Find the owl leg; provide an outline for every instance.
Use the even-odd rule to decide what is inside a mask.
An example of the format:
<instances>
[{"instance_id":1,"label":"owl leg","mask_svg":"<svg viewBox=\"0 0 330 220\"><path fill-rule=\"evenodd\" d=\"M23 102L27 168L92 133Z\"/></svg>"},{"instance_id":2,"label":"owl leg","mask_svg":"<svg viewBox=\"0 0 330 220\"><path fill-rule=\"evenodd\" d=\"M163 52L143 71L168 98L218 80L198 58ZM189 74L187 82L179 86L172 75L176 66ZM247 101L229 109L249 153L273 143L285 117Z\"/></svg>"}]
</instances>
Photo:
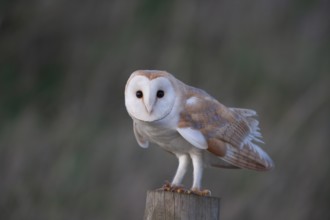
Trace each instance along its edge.
<instances>
[{"instance_id":1,"label":"owl leg","mask_svg":"<svg viewBox=\"0 0 330 220\"><path fill-rule=\"evenodd\" d=\"M205 189L201 189L201 183L203 171L203 164L202 157L201 155L191 154L191 157L193 165L193 183L190 193L202 196L207 196L211 195L211 194L210 190Z\"/></svg>"},{"instance_id":2,"label":"owl leg","mask_svg":"<svg viewBox=\"0 0 330 220\"><path fill-rule=\"evenodd\" d=\"M180 186L186 172L188 168L189 163L189 159L188 155L184 154L179 154L181 155L177 155L179 162L179 164L175 175L171 184L173 186Z\"/></svg>"},{"instance_id":3,"label":"owl leg","mask_svg":"<svg viewBox=\"0 0 330 220\"><path fill-rule=\"evenodd\" d=\"M189 191L181 185L183 178L187 171L189 163L189 159L188 155L182 154L179 155L177 155L177 156L179 160L179 165L175 175L173 179L172 183L167 182L159 189L161 190L173 192L182 193L186 193Z\"/></svg>"},{"instance_id":4,"label":"owl leg","mask_svg":"<svg viewBox=\"0 0 330 220\"><path fill-rule=\"evenodd\" d=\"M182 185L181 187L181 183L188 168L189 163L189 159L188 155L182 154L178 155L177 155L179 162L179 164L175 175L173 179L172 183L168 183L168 182L163 185L162 190L167 191L182 193L186 193L188 191Z\"/></svg>"}]
</instances>

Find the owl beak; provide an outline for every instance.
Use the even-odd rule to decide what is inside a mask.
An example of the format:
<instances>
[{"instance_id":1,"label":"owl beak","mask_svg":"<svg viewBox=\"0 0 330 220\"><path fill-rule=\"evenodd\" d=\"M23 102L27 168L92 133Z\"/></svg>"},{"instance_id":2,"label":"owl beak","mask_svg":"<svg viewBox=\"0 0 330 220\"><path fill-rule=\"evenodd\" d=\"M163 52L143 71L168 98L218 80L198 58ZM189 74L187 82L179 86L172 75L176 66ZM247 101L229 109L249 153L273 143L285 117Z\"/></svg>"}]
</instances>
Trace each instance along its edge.
<instances>
[{"instance_id":1,"label":"owl beak","mask_svg":"<svg viewBox=\"0 0 330 220\"><path fill-rule=\"evenodd\" d=\"M154 104L155 106L156 99L154 95L152 94L153 88L148 88L148 90L147 88L145 92L144 101L143 99L145 107L149 115L151 115L151 114L153 110Z\"/></svg>"},{"instance_id":2,"label":"owl beak","mask_svg":"<svg viewBox=\"0 0 330 220\"><path fill-rule=\"evenodd\" d=\"M151 96L148 94L146 94L145 105L147 111L150 115L152 113L154 104L155 104L155 99Z\"/></svg>"},{"instance_id":3,"label":"owl beak","mask_svg":"<svg viewBox=\"0 0 330 220\"><path fill-rule=\"evenodd\" d=\"M145 104L145 106L147 110L148 113L151 114L153 109L153 103L148 102L148 103Z\"/></svg>"},{"instance_id":4,"label":"owl beak","mask_svg":"<svg viewBox=\"0 0 330 220\"><path fill-rule=\"evenodd\" d=\"M151 114L152 110L152 106L146 106L146 108L149 114Z\"/></svg>"}]
</instances>

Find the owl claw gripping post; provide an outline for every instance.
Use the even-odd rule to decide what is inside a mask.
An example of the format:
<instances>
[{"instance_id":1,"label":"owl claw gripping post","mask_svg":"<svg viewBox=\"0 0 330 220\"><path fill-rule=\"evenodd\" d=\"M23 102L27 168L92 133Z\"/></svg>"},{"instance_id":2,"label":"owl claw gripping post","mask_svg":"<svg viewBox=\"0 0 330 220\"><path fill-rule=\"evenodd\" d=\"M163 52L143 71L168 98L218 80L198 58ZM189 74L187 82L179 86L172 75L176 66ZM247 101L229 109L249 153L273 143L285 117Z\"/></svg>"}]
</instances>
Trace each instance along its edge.
<instances>
[{"instance_id":1,"label":"owl claw gripping post","mask_svg":"<svg viewBox=\"0 0 330 220\"><path fill-rule=\"evenodd\" d=\"M226 107L204 91L187 85L177 79L172 75L164 71L152 70L139 70L132 73L126 84L125 93L125 102L126 108L133 121L134 134L139 145L144 148L148 147L151 141L178 157L179 164L176 173L171 183L166 186L164 190L192 193L199 195L208 195L210 191L201 189L202 172L204 167L239 168L243 168L261 171L266 171L272 169L274 165L270 157L257 144L263 143L255 111L250 109L230 108ZM193 170L193 182L191 190L182 189L181 184L191 159Z\"/></svg>"}]
</instances>

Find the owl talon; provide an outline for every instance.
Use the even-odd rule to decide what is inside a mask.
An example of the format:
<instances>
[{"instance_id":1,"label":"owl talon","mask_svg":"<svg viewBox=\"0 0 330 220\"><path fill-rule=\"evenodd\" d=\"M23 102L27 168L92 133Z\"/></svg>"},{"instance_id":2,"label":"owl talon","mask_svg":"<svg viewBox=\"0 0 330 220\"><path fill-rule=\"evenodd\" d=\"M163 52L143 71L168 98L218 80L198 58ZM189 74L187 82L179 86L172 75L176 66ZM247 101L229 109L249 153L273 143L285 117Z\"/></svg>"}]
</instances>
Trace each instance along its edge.
<instances>
[{"instance_id":1,"label":"owl talon","mask_svg":"<svg viewBox=\"0 0 330 220\"><path fill-rule=\"evenodd\" d=\"M172 185L168 182L164 182L166 183L159 189L158 190L173 192L180 193L186 193L189 191L186 189L182 186L178 186Z\"/></svg>"},{"instance_id":2,"label":"owl talon","mask_svg":"<svg viewBox=\"0 0 330 220\"><path fill-rule=\"evenodd\" d=\"M172 186L171 192L172 190L172 192L181 193L185 193L189 190L186 189L182 186Z\"/></svg>"},{"instance_id":3,"label":"owl talon","mask_svg":"<svg viewBox=\"0 0 330 220\"><path fill-rule=\"evenodd\" d=\"M211 191L207 189L197 190L199 189L190 189L192 190L188 190L188 194L191 194L201 196L211 196Z\"/></svg>"},{"instance_id":4,"label":"owl talon","mask_svg":"<svg viewBox=\"0 0 330 220\"><path fill-rule=\"evenodd\" d=\"M160 188L159 188L156 190L163 191L171 191L171 185L167 180L164 185Z\"/></svg>"},{"instance_id":5,"label":"owl talon","mask_svg":"<svg viewBox=\"0 0 330 220\"><path fill-rule=\"evenodd\" d=\"M189 190L184 189L186 188L181 187L179 189L178 187L175 191L175 192L180 193L185 193Z\"/></svg>"}]
</instances>

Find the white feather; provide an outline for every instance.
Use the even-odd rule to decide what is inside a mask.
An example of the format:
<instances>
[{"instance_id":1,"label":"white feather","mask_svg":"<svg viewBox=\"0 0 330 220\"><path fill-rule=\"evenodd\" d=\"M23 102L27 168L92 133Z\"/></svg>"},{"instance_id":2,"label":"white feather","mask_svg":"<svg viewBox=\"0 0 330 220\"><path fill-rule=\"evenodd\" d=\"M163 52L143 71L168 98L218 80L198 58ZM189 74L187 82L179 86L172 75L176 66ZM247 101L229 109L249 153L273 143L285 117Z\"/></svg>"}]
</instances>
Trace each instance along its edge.
<instances>
[{"instance_id":1,"label":"white feather","mask_svg":"<svg viewBox=\"0 0 330 220\"><path fill-rule=\"evenodd\" d=\"M197 104L198 100L198 98L196 97L189 97L191 98L187 99L186 104L192 106L196 104Z\"/></svg>"},{"instance_id":2,"label":"white feather","mask_svg":"<svg viewBox=\"0 0 330 220\"><path fill-rule=\"evenodd\" d=\"M135 137L140 147L144 148L148 148L149 146L149 142L144 136L139 133L138 128L136 122L134 122L133 125L133 129Z\"/></svg>"},{"instance_id":3,"label":"white feather","mask_svg":"<svg viewBox=\"0 0 330 220\"><path fill-rule=\"evenodd\" d=\"M208 147L206 140L202 133L198 130L192 129L188 127L184 128L177 128L177 130L184 139L194 146L200 149L207 149Z\"/></svg>"},{"instance_id":4,"label":"white feather","mask_svg":"<svg viewBox=\"0 0 330 220\"><path fill-rule=\"evenodd\" d=\"M264 143L262 139L262 136L260 132L259 123L256 119L251 118L249 119L248 119L250 130L250 134L247 136L246 137L243 142L242 142L240 147L242 147L247 144L251 146L256 144L252 143L255 142Z\"/></svg>"},{"instance_id":5,"label":"white feather","mask_svg":"<svg viewBox=\"0 0 330 220\"><path fill-rule=\"evenodd\" d=\"M256 111L250 109L236 108L230 108L231 110L236 112L246 117L252 117L257 115Z\"/></svg>"}]
</instances>

